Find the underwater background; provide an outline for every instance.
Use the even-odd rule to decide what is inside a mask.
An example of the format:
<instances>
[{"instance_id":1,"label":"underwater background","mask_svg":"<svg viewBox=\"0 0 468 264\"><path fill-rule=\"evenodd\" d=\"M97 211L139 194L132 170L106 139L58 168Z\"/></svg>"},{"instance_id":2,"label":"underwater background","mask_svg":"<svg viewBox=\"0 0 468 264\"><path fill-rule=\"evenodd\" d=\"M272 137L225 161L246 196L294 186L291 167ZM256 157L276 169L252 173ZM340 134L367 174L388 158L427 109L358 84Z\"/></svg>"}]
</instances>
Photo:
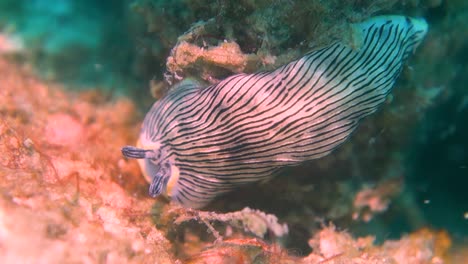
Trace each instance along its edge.
<instances>
[{"instance_id":1,"label":"underwater background","mask_svg":"<svg viewBox=\"0 0 468 264\"><path fill-rule=\"evenodd\" d=\"M354 0L350 1L288 0L173 0L115 0L111 1L33 0L0 0L0 187L0 259L2 263L34 262L125 263L324 263L447 263L468 263L468 2L464 0ZM236 73L249 73L274 69L312 50L346 38L350 24L384 13L426 18L429 25L428 35L406 64L385 104L374 114L364 119L349 140L330 155L283 171L269 182L249 185L219 198L201 211L179 207L163 197L153 199L147 196L147 185L136 162L122 157L120 147L136 143L144 115L155 101L160 98L175 84L188 77L211 85Z\"/></svg>"}]
</instances>

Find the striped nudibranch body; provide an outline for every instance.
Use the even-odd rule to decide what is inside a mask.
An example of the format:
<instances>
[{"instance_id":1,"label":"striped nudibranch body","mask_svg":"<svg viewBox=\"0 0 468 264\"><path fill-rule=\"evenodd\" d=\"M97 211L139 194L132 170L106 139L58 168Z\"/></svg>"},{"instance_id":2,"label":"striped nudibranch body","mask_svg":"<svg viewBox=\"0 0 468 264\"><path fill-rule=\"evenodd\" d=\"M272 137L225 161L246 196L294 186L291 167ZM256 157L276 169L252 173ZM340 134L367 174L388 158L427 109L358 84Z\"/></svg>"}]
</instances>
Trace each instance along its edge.
<instances>
[{"instance_id":1,"label":"striped nudibranch body","mask_svg":"<svg viewBox=\"0 0 468 264\"><path fill-rule=\"evenodd\" d=\"M376 111L378 106L384 102L402 68L404 61L422 40L427 32L427 23L422 19L409 18L402 16L379 16L352 26L354 39L358 42L357 46L338 42L324 48L310 52L299 59L270 72L234 75L214 85L202 87L194 82L186 81L173 88L165 97L155 103L146 116L143 124L138 147L125 146L122 151L125 156L140 159L143 170L151 182L149 194L153 197L163 193L185 206L197 208L204 206L215 197L243 184L267 179L281 168L325 156L345 141L356 127L360 119Z\"/></svg>"}]
</instances>

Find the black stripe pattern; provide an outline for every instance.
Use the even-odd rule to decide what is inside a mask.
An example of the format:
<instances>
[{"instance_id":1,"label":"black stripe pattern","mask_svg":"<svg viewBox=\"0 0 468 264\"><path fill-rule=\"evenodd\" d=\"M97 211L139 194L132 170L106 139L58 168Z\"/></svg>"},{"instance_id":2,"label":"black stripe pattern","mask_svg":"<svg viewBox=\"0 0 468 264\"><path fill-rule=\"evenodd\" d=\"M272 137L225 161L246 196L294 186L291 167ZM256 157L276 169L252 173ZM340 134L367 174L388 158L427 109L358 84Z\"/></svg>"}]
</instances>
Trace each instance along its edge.
<instances>
[{"instance_id":1,"label":"black stripe pattern","mask_svg":"<svg viewBox=\"0 0 468 264\"><path fill-rule=\"evenodd\" d=\"M204 206L215 197L240 185L267 179L282 167L294 165L325 156L342 144L356 127L360 119L376 111L386 98L401 70L404 61L422 40L427 32L427 25L424 20L397 16L379 16L353 26L354 46L339 42L307 54L301 58L270 72L261 72L254 74L239 74L228 78L215 85L203 87L192 81L185 81L172 89L165 97L154 104L144 121L138 147L124 147L121 152L128 157L141 159L143 169L151 182L150 195L155 196L165 192L173 199L185 206L196 208Z\"/></svg>"}]
</instances>

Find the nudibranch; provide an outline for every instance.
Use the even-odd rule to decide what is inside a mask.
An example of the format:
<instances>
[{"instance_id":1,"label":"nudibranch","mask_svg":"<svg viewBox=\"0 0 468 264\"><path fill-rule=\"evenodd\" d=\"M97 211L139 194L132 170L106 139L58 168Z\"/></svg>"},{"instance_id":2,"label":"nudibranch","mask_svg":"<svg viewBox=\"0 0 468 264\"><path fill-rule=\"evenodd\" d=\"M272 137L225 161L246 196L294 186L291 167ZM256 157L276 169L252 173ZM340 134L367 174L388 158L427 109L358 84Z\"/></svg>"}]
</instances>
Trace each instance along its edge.
<instances>
[{"instance_id":1,"label":"nudibranch","mask_svg":"<svg viewBox=\"0 0 468 264\"><path fill-rule=\"evenodd\" d=\"M185 207L202 208L214 198L241 185L268 179L282 168L325 156L345 142L362 118L374 112L385 100L402 69L403 63L419 44L427 33L428 25L423 19L400 16L380 16L352 25L353 45L342 41L314 51L273 71L234 75L216 84L206 87L190 81L182 82L171 89L165 97L156 101L144 119L137 147L126 146L121 149L124 156L139 159L143 172L150 182L149 193L153 198L164 193Z\"/></svg>"}]
</instances>

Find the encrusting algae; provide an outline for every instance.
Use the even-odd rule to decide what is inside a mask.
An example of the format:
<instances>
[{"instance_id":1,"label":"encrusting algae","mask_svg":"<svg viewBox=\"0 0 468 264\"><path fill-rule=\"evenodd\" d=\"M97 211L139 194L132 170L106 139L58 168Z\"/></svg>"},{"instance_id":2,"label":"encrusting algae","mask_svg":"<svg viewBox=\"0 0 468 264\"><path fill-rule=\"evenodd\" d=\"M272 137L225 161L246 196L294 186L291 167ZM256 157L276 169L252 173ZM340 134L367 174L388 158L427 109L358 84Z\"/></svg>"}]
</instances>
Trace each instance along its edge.
<instances>
[{"instance_id":1,"label":"encrusting algae","mask_svg":"<svg viewBox=\"0 0 468 264\"><path fill-rule=\"evenodd\" d=\"M172 263L176 260L170 250L170 242L153 225L148 217L132 216L136 212L149 212L152 201L140 195L139 186L144 182L138 175L136 164L126 162L115 150L118 145L132 139L135 111L131 102L125 99L111 100L95 91L78 93L66 92L58 85L40 81L29 72L0 57L0 152L0 248L0 263L39 262L55 263L66 262L95 262L102 261L136 263L148 262Z\"/></svg>"}]
</instances>

